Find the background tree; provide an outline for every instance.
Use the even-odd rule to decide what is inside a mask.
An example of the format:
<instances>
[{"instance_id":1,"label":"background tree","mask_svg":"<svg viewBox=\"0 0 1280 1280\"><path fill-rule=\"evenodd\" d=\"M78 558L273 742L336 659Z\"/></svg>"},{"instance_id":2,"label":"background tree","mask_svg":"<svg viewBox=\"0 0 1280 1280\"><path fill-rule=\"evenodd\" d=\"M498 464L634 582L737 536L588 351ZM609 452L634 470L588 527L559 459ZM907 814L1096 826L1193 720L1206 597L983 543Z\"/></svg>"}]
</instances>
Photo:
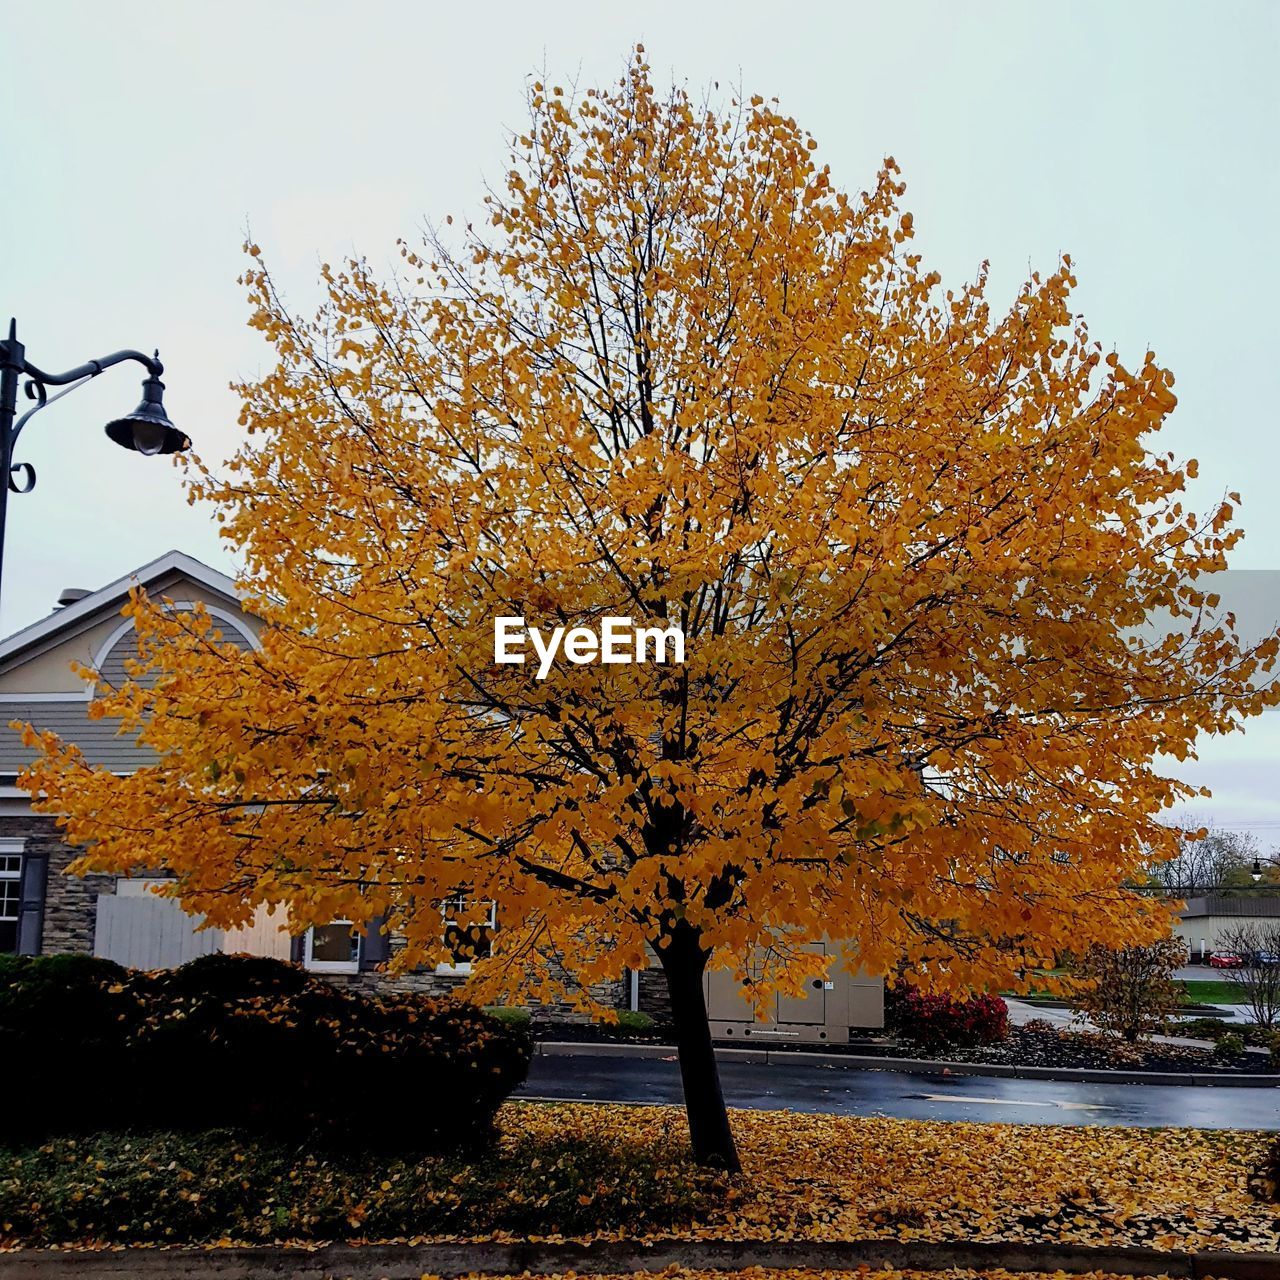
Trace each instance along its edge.
<instances>
[{"instance_id":1,"label":"background tree","mask_svg":"<svg viewBox=\"0 0 1280 1280\"><path fill-rule=\"evenodd\" d=\"M754 998L803 988L818 939L846 939L845 963L955 989L1018 987L1022 970L1089 942L1140 943L1164 931L1164 907L1124 888L1172 838L1156 816L1190 791L1156 772L1156 754L1186 755L1200 730L1229 731L1276 698L1267 680L1278 642L1247 648L1196 581L1222 566L1238 535L1225 501L1199 520L1180 496L1193 469L1147 447L1175 402L1171 377L1148 352L1131 369L1102 351L1070 308L1071 262L1030 277L1003 314L985 301L985 276L950 292L922 265L892 159L861 196L840 191L805 131L760 96L718 112L653 86L641 49L617 84L575 95L535 81L504 184L486 197L484 223L436 235L385 283L361 260L322 270L327 298L311 320L289 312L250 244L252 322L275 347L276 366L243 389L247 443L226 478L200 473L192 494L216 502L266 625L261 653L222 644L206 617L134 602L142 650L134 680L95 703L157 748L160 762L123 779L100 772L50 735L24 782L88 849L81 869L168 867L181 900L220 926L244 921L258 903L284 904L296 928L333 919L386 920L405 938L399 966L444 960L440 903L460 896L497 904L499 927L469 984L475 999L572 997L656 953L670 993L693 1147L700 1159L736 1165L702 997L707 964L755 972ZM542 628L618 615L683 627L686 665L557 663L548 675L494 662L494 617L515 615Z\"/></svg>"},{"instance_id":2,"label":"background tree","mask_svg":"<svg viewBox=\"0 0 1280 1280\"><path fill-rule=\"evenodd\" d=\"M1251 884L1250 868L1259 856L1257 840L1251 832L1235 832L1213 827L1211 821L1203 828L1178 830L1175 856L1149 867L1149 882L1172 898L1185 899L1217 890Z\"/></svg>"},{"instance_id":3,"label":"background tree","mask_svg":"<svg viewBox=\"0 0 1280 1280\"><path fill-rule=\"evenodd\" d=\"M1273 1028L1280 1013L1280 921L1266 918L1233 927L1221 934L1216 950L1236 954L1242 961L1242 966L1222 971L1229 981L1237 987L1241 1003L1248 1007L1254 1022L1263 1027Z\"/></svg>"},{"instance_id":4,"label":"background tree","mask_svg":"<svg viewBox=\"0 0 1280 1280\"><path fill-rule=\"evenodd\" d=\"M1101 1029L1121 1036L1129 1043L1162 1030L1168 1017L1177 1010L1186 994L1174 975L1185 960L1185 948L1179 939L1165 938L1146 945L1112 948L1096 944L1085 951L1075 968L1077 975L1091 982L1081 993L1079 1008Z\"/></svg>"}]
</instances>

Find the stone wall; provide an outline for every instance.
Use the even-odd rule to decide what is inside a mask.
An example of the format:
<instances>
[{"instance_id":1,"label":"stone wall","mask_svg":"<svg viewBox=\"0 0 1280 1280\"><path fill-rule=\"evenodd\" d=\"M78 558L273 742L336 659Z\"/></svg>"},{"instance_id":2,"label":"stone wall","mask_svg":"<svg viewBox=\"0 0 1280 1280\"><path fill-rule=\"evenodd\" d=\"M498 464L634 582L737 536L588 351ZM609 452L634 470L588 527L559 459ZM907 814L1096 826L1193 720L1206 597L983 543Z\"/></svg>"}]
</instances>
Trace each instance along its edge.
<instances>
[{"instance_id":1,"label":"stone wall","mask_svg":"<svg viewBox=\"0 0 1280 1280\"><path fill-rule=\"evenodd\" d=\"M353 974L338 974L328 973L320 975L340 986L373 993L386 991L418 993L436 997L454 994L466 981L466 975L441 973L431 969L423 969L394 974L376 968ZM529 1005L535 1022L590 1022L589 1016L575 1010L567 1001ZM592 989L593 997L604 1007L620 1009L627 1008L629 992L627 979L619 979L596 984ZM396 952L403 943L393 935L390 944L392 952Z\"/></svg>"},{"instance_id":2,"label":"stone wall","mask_svg":"<svg viewBox=\"0 0 1280 1280\"><path fill-rule=\"evenodd\" d=\"M671 1021L671 1004L665 976L657 961L652 959L649 968L640 972L639 979L638 1005L640 1011L650 1015L658 1025L668 1025Z\"/></svg>"},{"instance_id":3,"label":"stone wall","mask_svg":"<svg viewBox=\"0 0 1280 1280\"><path fill-rule=\"evenodd\" d=\"M93 949L98 894L113 892L115 877L110 875L70 876L65 871L78 852L64 842L53 818L39 815L0 816L0 838L23 838L25 859L44 855L48 858L42 928L40 932L39 950L46 954L73 952L91 953Z\"/></svg>"}]
</instances>

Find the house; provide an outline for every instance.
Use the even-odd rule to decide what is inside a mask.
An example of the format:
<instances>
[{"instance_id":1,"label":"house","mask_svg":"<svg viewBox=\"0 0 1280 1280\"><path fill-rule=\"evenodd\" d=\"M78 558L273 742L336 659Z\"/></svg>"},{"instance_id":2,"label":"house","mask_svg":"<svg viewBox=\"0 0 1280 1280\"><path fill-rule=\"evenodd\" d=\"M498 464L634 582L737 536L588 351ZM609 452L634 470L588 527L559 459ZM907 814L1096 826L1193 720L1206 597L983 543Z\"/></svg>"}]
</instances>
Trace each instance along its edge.
<instances>
[{"instance_id":1,"label":"house","mask_svg":"<svg viewBox=\"0 0 1280 1280\"><path fill-rule=\"evenodd\" d=\"M93 666L113 680L123 680L125 660L137 655L132 623L120 614L134 585L173 600L177 608L202 603L230 641L248 647L257 645L260 622L244 610L233 580L181 552L173 551L97 591L66 589L49 615L0 642L0 869L4 879L3 916L0 920L0 949L26 954L49 952L95 952L138 967L164 967L218 949L288 957L293 942L276 922L263 920L230 936L216 930L200 931L176 903L147 893L151 880L97 875L79 878L64 874L76 852L61 839L54 817L33 814L27 794L17 787L16 777L32 756L10 723L26 721L77 743L89 761L123 774L147 762L151 754L130 735L117 736L117 722L87 718L93 688L72 671L73 662Z\"/></svg>"},{"instance_id":2,"label":"house","mask_svg":"<svg viewBox=\"0 0 1280 1280\"><path fill-rule=\"evenodd\" d=\"M376 927L361 933L342 920L294 935L287 922L261 909L250 927L228 932L203 928L173 900L150 893L154 878L94 874L80 878L65 874L76 851L63 840L54 817L32 813L29 796L17 786L17 777L32 755L10 723L30 723L78 744L89 762L125 774L147 763L151 753L130 735L117 735L118 723L86 715L94 688L72 672L73 662L93 667L115 683L125 678L125 662L137 653L132 623L120 613L135 585L173 601L175 609L201 604L219 625L225 639L249 648L258 645L262 623L246 610L234 580L180 551L171 552L96 591L65 590L52 613L0 643L0 950L20 953L89 952L137 968L165 968L215 950L289 958L341 984L446 993L463 982L470 966L464 962L390 976L384 965L399 941ZM806 999L780 997L774 1018L757 1024L731 983L707 981L713 1021L723 1034L822 1040L847 1039L847 1027L882 1025L882 982L837 972L816 983ZM598 988L595 997L608 1006L661 1012L666 1002L665 981L654 966ZM454 928L449 904L442 904L442 931Z\"/></svg>"},{"instance_id":3,"label":"house","mask_svg":"<svg viewBox=\"0 0 1280 1280\"><path fill-rule=\"evenodd\" d=\"M28 795L17 786L17 776L32 756L10 724L28 722L78 744L89 762L125 774L153 758L132 735L118 735L118 722L87 717L93 687L73 672L72 663L90 665L115 684L126 678L125 661L137 655L134 627L120 612L134 586L173 601L175 609L202 604L228 641L247 647L257 646L262 623L246 609L234 580L179 551L171 552L96 591L65 590L52 613L0 643L0 882L3 886L0 948L26 954L88 951L136 968L168 967L216 950L293 959L340 982L377 981L390 944L378 931L363 936L341 921L293 936L284 921L262 911L248 928L227 932L203 928L174 901L150 893L155 878L65 874L76 851L63 840L54 817L32 813ZM448 972L420 976L414 984L442 992L463 981L463 965Z\"/></svg>"}]
</instances>

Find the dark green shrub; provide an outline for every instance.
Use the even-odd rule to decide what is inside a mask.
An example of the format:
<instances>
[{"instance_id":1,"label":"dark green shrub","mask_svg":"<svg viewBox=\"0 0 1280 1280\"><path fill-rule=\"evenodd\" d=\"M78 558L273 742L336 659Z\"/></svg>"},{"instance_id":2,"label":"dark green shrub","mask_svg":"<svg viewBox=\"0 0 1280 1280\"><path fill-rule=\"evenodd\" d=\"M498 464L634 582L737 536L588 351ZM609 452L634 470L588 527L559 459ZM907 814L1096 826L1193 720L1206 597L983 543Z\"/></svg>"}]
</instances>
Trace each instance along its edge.
<instances>
[{"instance_id":1,"label":"dark green shrub","mask_svg":"<svg viewBox=\"0 0 1280 1280\"><path fill-rule=\"evenodd\" d=\"M1223 1018L1202 1017L1182 1020L1175 1020L1166 1024L1166 1031L1169 1035L1215 1041L1224 1036L1239 1036L1246 1045L1269 1049L1275 1032L1256 1023L1233 1022Z\"/></svg>"},{"instance_id":2,"label":"dark green shrub","mask_svg":"<svg viewBox=\"0 0 1280 1280\"><path fill-rule=\"evenodd\" d=\"M68 1132L99 1125L107 1114L117 1126L192 1130L226 1126L293 1139L311 1138L370 1147L413 1149L483 1139L500 1104L525 1077L530 1053L528 1038L468 1004L411 995L371 996L344 990L288 964L254 957L210 956L173 970L144 973L86 967L79 983L60 983L42 959L33 962L43 977L10 980L8 1002L26 1020L25 1059L46 1066L49 1082L17 1116L15 1136ZM71 992L93 1006L77 1022L65 1022Z\"/></svg>"},{"instance_id":3,"label":"dark green shrub","mask_svg":"<svg viewBox=\"0 0 1280 1280\"><path fill-rule=\"evenodd\" d=\"M220 997L228 999L281 994L297 994L309 984L310 976L301 966L266 957L237 954L214 953L196 958L173 970L162 971L164 989L172 993Z\"/></svg>"},{"instance_id":4,"label":"dark green shrub","mask_svg":"<svg viewBox=\"0 0 1280 1280\"><path fill-rule=\"evenodd\" d=\"M532 1048L527 1034L503 1025L474 1006L453 1000L433 1000L411 994L355 1001L354 1015L345 1029L339 1023L327 1036L334 1049L332 1075L322 1078L321 1096L336 1118L326 1123L326 1110L313 1115L314 1128L358 1145L402 1149L483 1140L491 1134L494 1115L508 1095L526 1078ZM351 1078L366 1080L369 1086L352 1095Z\"/></svg>"},{"instance_id":5,"label":"dark green shrub","mask_svg":"<svg viewBox=\"0 0 1280 1280\"><path fill-rule=\"evenodd\" d=\"M619 1038L645 1036L653 1031L655 1024L654 1019L645 1012L633 1010L619 1010L616 1023L599 1023L600 1029L607 1034Z\"/></svg>"},{"instance_id":6,"label":"dark green shrub","mask_svg":"<svg viewBox=\"0 0 1280 1280\"><path fill-rule=\"evenodd\" d=\"M1222 1035L1230 1032L1231 1024L1224 1020L1206 1017L1170 1021L1165 1029L1168 1034L1195 1039L1216 1040Z\"/></svg>"},{"instance_id":7,"label":"dark green shrub","mask_svg":"<svg viewBox=\"0 0 1280 1280\"><path fill-rule=\"evenodd\" d=\"M63 1009L90 1011L101 1004L101 995L112 984L124 982L129 972L113 961L84 954L52 954L39 956L4 955L0 960L0 1019L6 1027L33 1025L41 1019L56 1016L50 1001L60 1001Z\"/></svg>"},{"instance_id":8,"label":"dark green shrub","mask_svg":"<svg viewBox=\"0 0 1280 1280\"><path fill-rule=\"evenodd\" d=\"M529 1056L527 1039L471 1005L408 994L366 995L339 988L291 966L258 958L223 956L218 964L134 976L148 1011L131 1044L139 1076L152 1082L183 1081L180 1091L154 1093L144 1105L150 1124L186 1129L232 1126L290 1137L312 1136L376 1147L409 1149L479 1139L488 1131L498 1106L526 1075ZM213 980L207 988L200 979L206 971Z\"/></svg>"},{"instance_id":9,"label":"dark green shrub","mask_svg":"<svg viewBox=\"0 0 1280 1280\"><path fill-rule=\"evenodd\" d=\"M295 992L261 991L238 995L226 994L234 985L225 969L215 970L213 989L204 989L182 968L134 975L131 983L140 993L146 1011L131 1037L127 1050L139 1081L150 1082L134 1100L138 1120L149 1127L189 1130L231 1125L300 1138L310 1129L307 1117L321 1106L319 1093L337 1066L331 1032L349 1022L347 994L331 986L322 988L303 973L303 987ZM354 1079L349 1082L353 1091L362 1086Z\"/></svg>"},{"instance_id":10,"label":"dark green shrub","mask_svg":"<svg viewBox=\"0 0 1280 1280\"><path fill-rule=\"evenodd\" d=\"M1213 1048L1213 1056L1217 1059L1227 1061L1233 1060L1242 1056L1246 1050L1245 1042L1242 1036L1232 1031L1219 1036Z\"/></svg>"},{"instance_id":11,"label":"dark green shrub","mask_svg":"<svg viewBox=\"0 0 1280 1280\"><path fill-rule=\"evenodd\" d=\"M113 962L86 955L70 954L7 958L0 970L0 1045L9 1064L19 1064L23 1080L22 1104L9 1110L3 1134L6 1141L45 1131L53 1116L60 1131L72 1132L95 1127L103 1117L103 1097L112 1097L128 1086L124 1047L140 1015L140 1004L128 984L128 971Z\"/></svg>"},{"instance_id":12,"label":"dark green shrub","mask_svg":"<svg viewBox=\"0 0 1280 1280\"><path fill-rule=\"evenodd\" d=\"M530 1031L532 1023L532 1016L529 1009L517 1006L494 1005L484 1007L484 1012L506 1026L514 1029Z\"/></svg>"}]
</instances>

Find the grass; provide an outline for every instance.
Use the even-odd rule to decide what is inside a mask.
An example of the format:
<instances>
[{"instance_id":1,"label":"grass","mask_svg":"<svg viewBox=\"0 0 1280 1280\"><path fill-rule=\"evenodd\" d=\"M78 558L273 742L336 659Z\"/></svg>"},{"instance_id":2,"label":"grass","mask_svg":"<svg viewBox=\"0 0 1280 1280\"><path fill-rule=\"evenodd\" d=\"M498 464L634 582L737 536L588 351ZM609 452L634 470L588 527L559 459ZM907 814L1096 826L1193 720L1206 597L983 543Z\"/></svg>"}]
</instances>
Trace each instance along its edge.
<instances>
[{"instance_id":1,"label":"grass","mask_svg":"<svg viewBox=\"0 0 1280 1280\"><path fill-rule=\"evenodd\" d=\"M1225 1003L1238 1004L1243 1002L1243 995L1239 986L1229 979L1214 980L1192 980L1179 983L1185 991L1188 1004L1212 1005ZM1013 993L1004 993L1010 998L1033 1004L1039 1004L1051 1007L1071 1007L1068 999L1038 990L1034 990L1026 996Z\"/></svg>"},{"instance_id":2,"label":"grass","mask_svg":"<svg viewBox=\"0 0 1280 1280\"><path fill-rule=\"evenodd\" d=\"M1189 1002L1201 1004L1216 1004L1220 1003L1237 1004L1245 1002L1243 993L1239 985L1230 980L1191 980L1183 983Z\"/></svg>"},{"instance_id":3,"label":"grass","mask_svg":"<svg viewBox=\"0 0 1280 1280\"><path fill-rule=\"evenodd\" d=\"M688 1160L682 1111L668 1107L509 1103L500 1111L501 1141L487 1153L391 1160L250 1141L226 1131L193 1137L102 1135L0 1153L0 1219L6 1244L199 1243L460 1236L811 1240L875 1237L940 1241L976 1239L1274 1250L1280 1243L1276 1206L1250 1192L1251 1179L1266 1162L1273 1134L940 1122L735 1111L732 1118L746 1172L734 1179L697 1169Z\"/></svg>"}]
</instances>

